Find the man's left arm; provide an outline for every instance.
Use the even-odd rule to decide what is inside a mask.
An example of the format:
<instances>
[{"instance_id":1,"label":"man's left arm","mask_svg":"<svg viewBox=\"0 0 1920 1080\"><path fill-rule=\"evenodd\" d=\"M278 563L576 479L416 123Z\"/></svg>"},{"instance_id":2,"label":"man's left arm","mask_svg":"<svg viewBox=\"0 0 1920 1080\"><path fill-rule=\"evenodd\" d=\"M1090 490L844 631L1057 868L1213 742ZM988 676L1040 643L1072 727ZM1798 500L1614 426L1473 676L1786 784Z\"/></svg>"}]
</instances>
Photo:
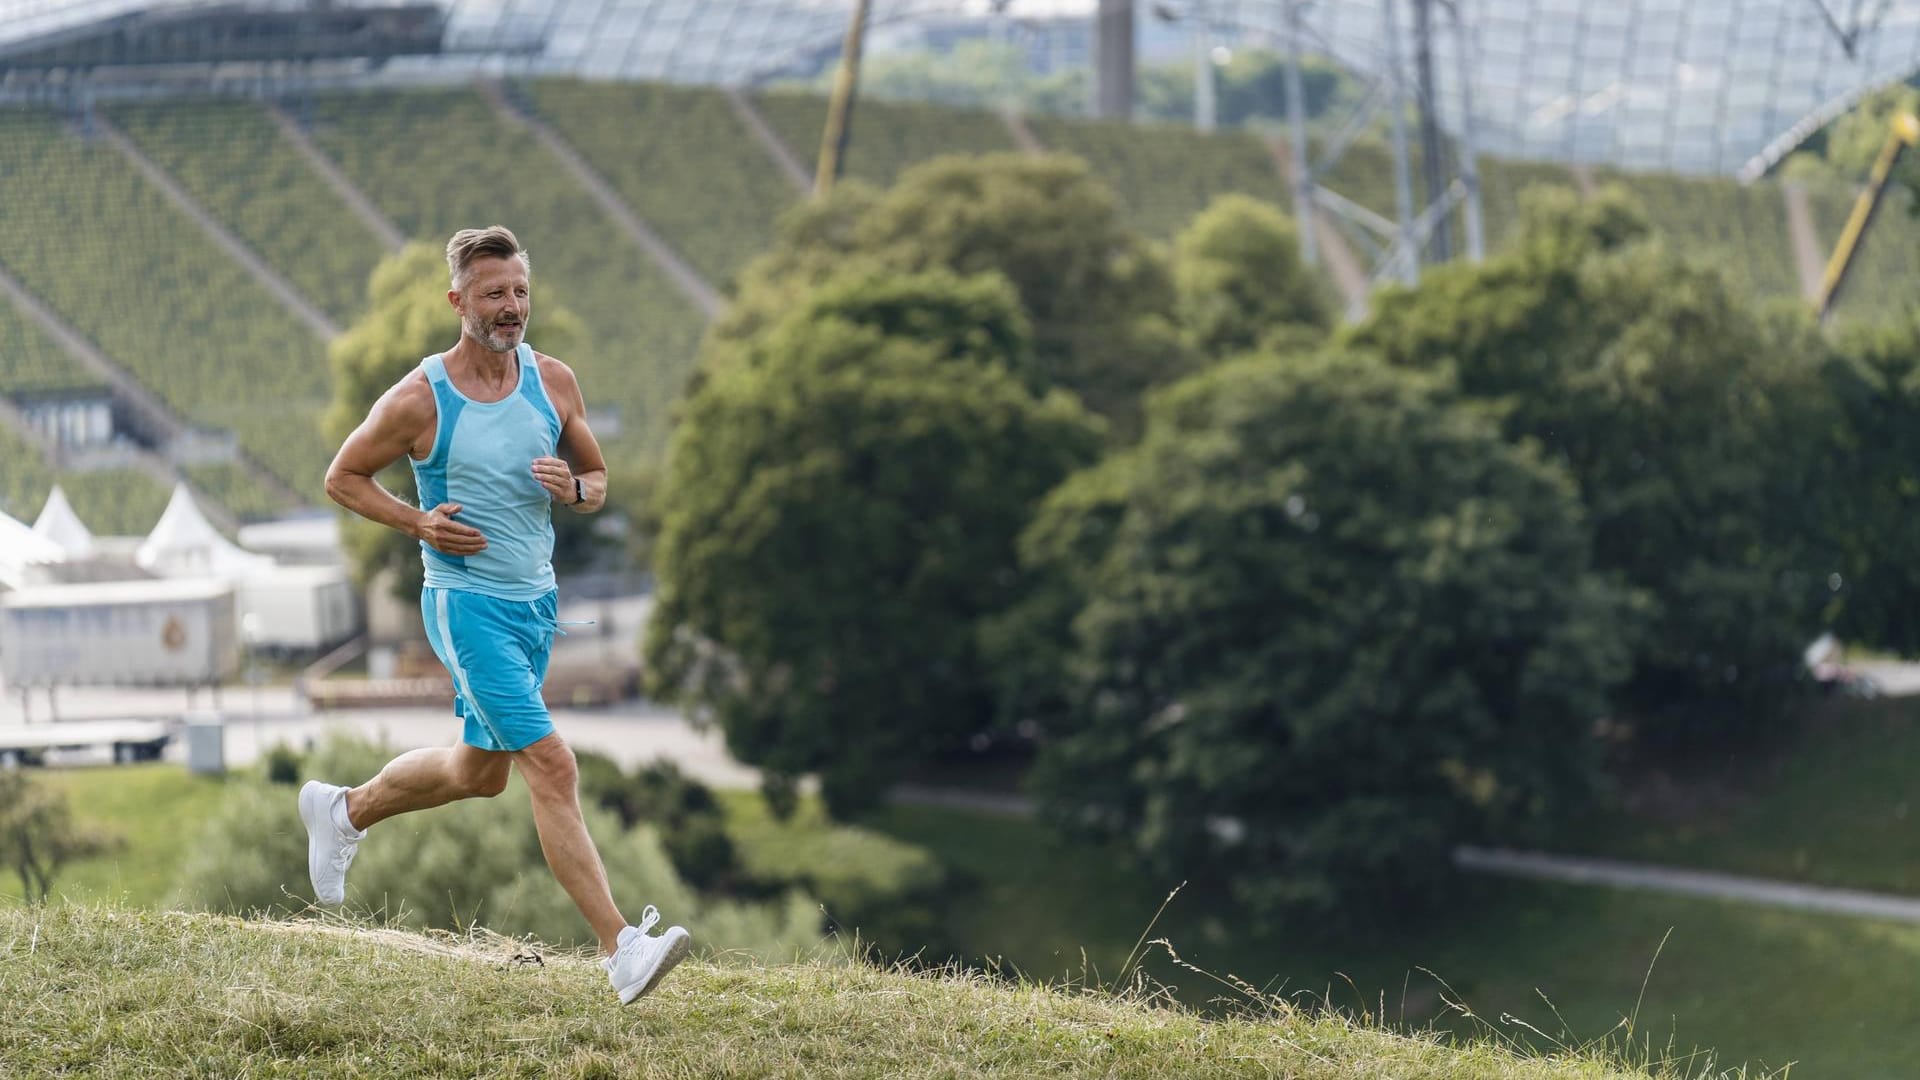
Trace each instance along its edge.
<instances>
[{"instance_id":1,"label":"man's left arm","mask_svg":"<svg viewBox=\"0 0 1920 1080\"><path fill-rule=\"evenodd\" d=\"M607 488L607 468L602 452L587 422L583 395L572 371L565 364L543 357L542 375L549 398L555 406L562 424L557 447L560 457L535 459L533 473L558 503L578 513L593 513L604 506ZM580 481L577 501L574 481Z\"/></svg>"}]
</instances>

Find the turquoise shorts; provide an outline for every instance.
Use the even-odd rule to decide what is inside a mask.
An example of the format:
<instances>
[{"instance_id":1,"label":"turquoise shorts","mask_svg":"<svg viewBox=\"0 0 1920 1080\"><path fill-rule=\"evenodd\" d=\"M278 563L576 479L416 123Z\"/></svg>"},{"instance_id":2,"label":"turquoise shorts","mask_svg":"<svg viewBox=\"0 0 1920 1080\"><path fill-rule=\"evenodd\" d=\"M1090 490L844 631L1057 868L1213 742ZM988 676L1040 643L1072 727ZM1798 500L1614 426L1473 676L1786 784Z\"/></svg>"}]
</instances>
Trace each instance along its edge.
<instances>
[{"instance_id":1,"label":"turquoise shorts","mask_svg":"<svg viewBox=\"0 0 1920 1080\"><path fill-rule=\"evenodd\" d=\"M541 693L557 629L557 591L529 601L506 600L471 591L429 587L422 590L422 612L430 645L451 676L455 687L455 713L464 721L463 742L487 751L517 751L555 732Z\"/></svg>"}]
</instances>

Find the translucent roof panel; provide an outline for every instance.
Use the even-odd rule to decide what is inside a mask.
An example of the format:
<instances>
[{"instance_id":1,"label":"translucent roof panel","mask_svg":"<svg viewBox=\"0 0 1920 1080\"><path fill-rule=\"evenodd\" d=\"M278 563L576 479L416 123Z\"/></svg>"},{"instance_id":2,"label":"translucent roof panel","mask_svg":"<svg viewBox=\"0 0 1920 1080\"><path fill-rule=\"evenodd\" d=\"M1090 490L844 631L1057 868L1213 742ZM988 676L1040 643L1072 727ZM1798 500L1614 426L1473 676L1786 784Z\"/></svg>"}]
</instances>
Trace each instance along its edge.
<instances>
[{"instance_id":1,"label":"translucent roof panel","mask_svg":"<svg viewBox=\"0 0 1920 1080\"><path fill-rule=\"evenodd\" d=\"M1920 0L1454 0L1468 27L1464 58L1443 3L1433 5L1443 122L1458 129L1461 71L1471 82L1477 131L1482 148L1499 155L1728 174L1781 149L1788 134L1836 113L1870 89L1909 77L1920 65ZM448 58L394 60L394 78L493 71L746 85L789 70L809 70L838 46L853 0L440 0L448 11ZM1299 0L1308 51L1333 56L1358 72L1378 75L1390 69L1387 17L1397 22L1400 67L1410 71L1416 0ZM243 3L252 6L367 6L379 0L0 0L0 45L135 11ZM1142 28L1164 16L1204 19L1219 42L1285 46L1290 0L1138 0ZM1086 18L1096 0L873 0L875 26L969 13L985 18Z\"/></svg>"},{"instance_id":2,"label":"translucent roof panel","mask_svg":"<svg viewBox=\"0 0 1920 1080\"><path fill-rule=\"evenodd\" d=\"M1468 25L1465 65L1443 4L1434 5L1436 69L1445 122L1458 129L1459 72L1468 71L1481 149L1506 156L1685 171L1734 173L1779 154L1795 125L1817 126L1874 88L1909 78L1920 68L1920 0L1457 0ZM1316 0L1303 5L1308 48L1337 58L1358 71L1377 74L1388 70L1387 7L1398 24L1402 69L1411 70L1415 0ZM1217 0L1209 5L1220 32L1275 43L1286 41L1285 0Z\"/></svg>"}]
</instances>

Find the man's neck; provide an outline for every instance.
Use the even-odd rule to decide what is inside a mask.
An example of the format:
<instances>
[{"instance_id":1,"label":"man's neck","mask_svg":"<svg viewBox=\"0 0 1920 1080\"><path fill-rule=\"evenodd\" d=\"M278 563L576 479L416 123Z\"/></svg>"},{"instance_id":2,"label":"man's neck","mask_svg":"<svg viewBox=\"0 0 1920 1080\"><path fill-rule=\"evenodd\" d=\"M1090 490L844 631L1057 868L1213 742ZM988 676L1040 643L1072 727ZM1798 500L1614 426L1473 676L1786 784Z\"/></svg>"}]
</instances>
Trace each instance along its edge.
<instances>
[{"instance_id":1,"label":"man's neck","mask_svg":"<svg viewBox=\"0 0 1920 1080\"><path fill-rule=\"evenodd\" d=\"M513 379L518 365L517 350L496 352L463 335L459 343L443 355L443 361L452 369L467 375L486 385L500 387Z\"/></svg>"}]
</instances>

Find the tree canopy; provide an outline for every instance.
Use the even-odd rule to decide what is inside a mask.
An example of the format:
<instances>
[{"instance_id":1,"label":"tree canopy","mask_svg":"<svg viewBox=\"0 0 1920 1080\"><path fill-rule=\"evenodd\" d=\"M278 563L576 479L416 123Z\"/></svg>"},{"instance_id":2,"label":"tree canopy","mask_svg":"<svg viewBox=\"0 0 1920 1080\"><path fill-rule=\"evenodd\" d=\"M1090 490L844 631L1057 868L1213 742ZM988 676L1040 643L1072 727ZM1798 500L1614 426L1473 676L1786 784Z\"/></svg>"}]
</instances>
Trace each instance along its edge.
<instances>
[{"instance_id":1,"label":"tree canopy","mask_svg":"<svg viewBox=\"0 0 1920 1080\"><path fill-rule=\"evenodd\" d=\"M645 644L649 688L717 719L734 755L765 770L775 792L800 774L818 771L830 805L840 813L872 802L905 764L991 724L993 696L977 642L979 623L1012 603L1022 589L1013 545L1034 504L1067 473L1093 459L1101 429L1066 393L1035 394L1022 369L1032 351L1011 289L997 278L963 279L937 270L924 275L830 283L708 375L685 405L659 492L658 597Z\"/></svg>"},{"instance_id":2,"label":"tree canopy","mask_svg":"<svg viewBox=\"0 0 1920 1080\"><path fill-rule=\"evenodd\" d=\"M1061 584L999 623L997 639L1032 658L1020 670L1030 691L1051 669L1063 710L1048 720L1037 783L1060 822L1119 839L1164 872L1220 877L1257 910L1298 905L1324 910L1352 897L1417 894L1417 881L1443 871L1451 843L1523 829L1578 801L1595 777L1593 723L1606 713L1606 690L1624 668L1615 630L1617 598L1589 568L1588 539L1571 481L1530 447L1508 443L1486 410L1459 402L1447 374L1398 371L1364 352L1338 352L1288 360L1260 355L1219 366L1156 395L1142 442L1070 480L1049 498L1021 542L1025 565Z\"/></svg>"},{"instance_id":3,"label":"tree canopy","mask_svg":"<svg viewBox=\"0 0 1920 1080\"><path fill-rule=\"evenodd\" d=\"M1455 265L1428 274L1417 288L1385 292L1349 339L1412 371L1453 371L1463 392L1500 408L1509 440L1535 443L1572 473L1594 534L1594 563L1632 588L1639 617L1634 635L1635 668L1622 702L1633 717L1670 730L1719 730L1713 721L1747 725L1792 696L1803 646L1816 634L1831 559L1808 503L1818 471L1811 445L1826 422L1815 347L1798 348L1811 326L1763 320L1743 307L1714 272L1693 267L1653 238L1620 192L1583 204L1568 192L1532 191L1523 239L1513 252L1475 266Z\"/></svg>"}]
</instances>

